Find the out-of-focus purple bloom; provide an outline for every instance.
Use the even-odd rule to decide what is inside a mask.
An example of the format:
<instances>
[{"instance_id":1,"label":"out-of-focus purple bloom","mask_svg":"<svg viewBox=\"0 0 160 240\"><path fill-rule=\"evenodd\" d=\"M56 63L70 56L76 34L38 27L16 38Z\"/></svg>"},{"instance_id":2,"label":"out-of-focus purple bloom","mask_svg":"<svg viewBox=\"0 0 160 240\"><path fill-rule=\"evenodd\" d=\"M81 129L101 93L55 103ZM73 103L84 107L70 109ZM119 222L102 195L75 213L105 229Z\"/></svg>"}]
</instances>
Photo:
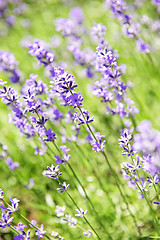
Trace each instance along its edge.
<instances>
[{"instance_id":1,"label":"out-of-focus purple bloom","mask_svg":"<svg viewBox=\"0 0 160 240\"><path fill-rule=\"evenodd\" d=\"M70 214L66 213L65 216L65 218L63 220L68 222L68 225L71 227L75 227L77 223L77 219L73 218Z\"/></svg>"},{"instance_id":2,"label":"out-of-focus purple bloom","mask_svg":"<svg viewBox=\"0 0 160 240\"><path fill-rule=\"evenodd\" d=\"M16 17L13 15L11 15L6 18L6 22L9 26L13 26L16 20Z\"/></svg>"},{"instance_id":3,"label":"out-of-focus purple bloom","mask_svg":"<svg viewBox=\"0 0 160 240\"><path fill-rule=\"evenodd\" d=\"M62 32L62 35L65 36L69 36L73 34L74 35L76 31L76 26L77 26L76 22L70 19L57 18L55 21L56 30L59 32Z\"/></svg>"},{"instance_id":4,"label":"out-of-focus purple bloom","mask_svg":"<svg viewBox=\"0 0 160 240\"><path fill-rule=\"evenodd\" d=\"M35 232L35 235L39 238L37 239L43 238L43 235L47 232L43 230L43 226L44 227L42 223L41 226L38 231L37 229Z\"/></svg>"},{"instance_id":5,"label":"out-of-focus purple bloom","mask_svg":"<svg viewBox=\"0 0 160 240\"><path fill-rule=\"evenodd\" d=\"M18 63L15 58L13 54L9 52L0 50L0 71L2 71L10 73L10 79L12 83L16 83L20 81L20 72L17 67L18 67Z\"/></svg>"},{"instance_id":6,"label":"out-of-focus purple bloom","mask_svg":"<svg viewBox=\"0 0 160 240\"><path fill-rule=\"evenodd\" d=\"M159 177L160 175L160 167L159 163L160 159L160 132L156 130L152 129L152 125L150 121L148 120L143 120L137 127L137 132L139 132L134 135L134 143L133 148L134 146L135 151L140 152L144 155L143 160L143 167L144 171L148 171L153 177L157 173Z\"/></svg>"},{"instance_id":7,"label":"out-of-focus purple bloom","mask_svg":"<svg viewBox=\"0 0 160 240\"><path fill-rule=\"evenodd\" d=\"M64 216L65 208L65 206L60 207L60 206L57 205L56 208L55 212L58 218L59 217Z\"/></svg>"},{"instance_id":8,"label":"out-of-focus purple bloom","mask_svg":"<svg viewBox=\"0 0 160 240\"><path fill-rule=\"evenodd\" d=\"M157 10L159 13L160 11L160 0L152 0L152 3L158 7Z\"/></svg>"},{"instance_id":9,"label":"out-of-focus purple bloom","mask_svg":"<svg viewBox=\"0 0 160 240\"><path fill-rule=\"evenodd\" d=\"M82 23L84 19L84 14L82 8L78 7L75 7L71 9L70 13L70 17L79 24L83 24Z\"/></svg>"},{"instance_id":10,"label":"out-of-focus purple bloom","mask_svg":"<svg viewBox=\"0 0 160 240\"><path fill-rule=\"evenodd\" d=\"M136 43L138 49L141 53L145 54L150 52L150 48L149 44L145 43L143 39L142 40L141 38L137 40Z\"/></svg>"},{"instance_id":11,"label":"out-of-focus purple bloom","mask_svg":"<svg viewBox=\"0 0 160 240\"><path fill-rule=\"evenodd\" d=\"M91 230L87 230L87 232L83 232L83 235L89 238L90 237L92 236L92 231Z\"/></svg>"},{"instance_id":12,"label":"out-of-focus purple bloom","mask_svg":"<svg viewBox=\"0 0 160 240\"><path fill-rule=\"evenodd\" d=\"M96 38L99 42L99 43L103 43L104 39L104 37L106 33L105 33L107 29L103 24L100 23L96 24L98 23L94 23L94 26L92 28L92 33L91 31L92 36Z\"/></svg>"},{"instance_id":13,"label":"out-of-focus purple bloom","mask_svg":"<svg viewBox=\"0 0 160 240\"><path fill-rule=\"evenodd\" d=\"M5 161L8 166L9 167L11 171L13 171L17 168L19 167L19 163L17 162L15 162L11 159L13 158L7 157L7 159Z\"/></svg>"}]
</instances>

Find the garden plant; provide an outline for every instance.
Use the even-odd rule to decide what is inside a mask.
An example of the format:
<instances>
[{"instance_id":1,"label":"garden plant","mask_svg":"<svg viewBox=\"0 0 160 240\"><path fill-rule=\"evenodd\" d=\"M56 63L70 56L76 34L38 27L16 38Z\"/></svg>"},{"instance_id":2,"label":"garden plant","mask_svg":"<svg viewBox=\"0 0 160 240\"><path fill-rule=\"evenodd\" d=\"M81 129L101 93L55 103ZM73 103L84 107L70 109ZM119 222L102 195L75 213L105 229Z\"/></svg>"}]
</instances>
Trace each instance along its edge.
<instances>
[{"instance_id":1,"label":"garden plant","mask_svg":"<svg viewBox=\"0 0 160 240\"><path fill-rule=\"evenodd\" d=\"M0 0L0 180L0 240L59 239L72 240L92 239L99 240L117 240L160 239L160 89L160 0L4 0Z\"/></svg>"}]
</instances>

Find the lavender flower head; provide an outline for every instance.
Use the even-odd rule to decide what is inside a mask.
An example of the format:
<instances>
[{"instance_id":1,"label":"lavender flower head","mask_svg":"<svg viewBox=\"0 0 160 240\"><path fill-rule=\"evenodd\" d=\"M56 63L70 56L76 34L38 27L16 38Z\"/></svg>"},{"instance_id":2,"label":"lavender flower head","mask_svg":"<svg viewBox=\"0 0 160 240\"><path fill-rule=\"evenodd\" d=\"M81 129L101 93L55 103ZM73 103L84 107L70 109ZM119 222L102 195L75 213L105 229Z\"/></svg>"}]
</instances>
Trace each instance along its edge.
<instances>
[{"instance_id":1,"label":"lavender flower head","mask_svg":"<svg viewBox=\"0 0 160 240\"><path fill-rule=\"evenodd\" d=\"M60 207L60 206L57 205L56 208L55 212L58 218L59 217L64 216L65 208L65 206Z\"/></svg>"},{"instance_id":2,"label":"lavender flower head","mask_svg":"<svg viewBox=\"0 0 160 240\"><path fill-rule=\"evenodd\" d=\"M69 183L67 186L66 182L63 182L63 184L59 183L60 188L57 188L57 192L58 191L61 193L68 191L66 190L70 187Z\"/></svg>"},{"instance_id":3,"label":"lavender flower head","mask_svg":"<svg viewBox=\"0 0 160 240\"><path fill-rule=\"evenodd\" d=\"M63 175L62 174L59 170L59 165L58 165L55 167L52 163L51 167L47 166L47 168L48 170L43 171L43 175L48 177L49 178L55 179L58 180L59 176Z\"/></svg>"},{"instance_id":4,"label":"lavender flower head","mask_svg":"<svg viewBox=\"0 0 160 240\"><path fill-rule=\"evenodd\" d=\"M79 7L75 7L71 9L70 14L71 19L72 19L78 23L78 24L82 24L84 19L84 14L82 8Z\"/></svg>"},{"instance_id":5,"label":"lavender flower head","mask_svg":"<svg viewBox=\"0 0 160 240\"><path fill-rule=\"evenodd\" d=\"M104 40L104 35L105 37L106 33L107 28L102 24L100 23L96 24L98 23L94 23L94 26L92 28L92 32L91 33L94 38L98 40L98 42L102 44Z\"/></svg>"},{"instance_id":6,"label":"lavender flower head","mask_svg":"<svg viewBox=\"0 0 160 240\"><path fill-rule=\"evenodd\" d=\"M10 73L11 77L10 75L10 80L12 83L16 83L20 81L20 71L18 69L18 63L15 58L13 54L9 52L0 50L0 71L6 72Z\"/></svg>"},{"instance_id":7,"label":"lavender flower head","mask_svg":"<svg viewBox=\"0 0 160 240\"><path fill-rule=\"evenodd\" d=\"M44 41L40 40L36 40L33 44L28 46L29 48L29 54L30 54L35 57L37 58L39 63L45 65L43 66L48 66L50 64L54 62L55 58L55 56L53 52L49 50L48 46Z\"/></svg>"},{"instance_id":8,"label":"lavender flower head","mask_svg":"<svg viewBox=\"0 0 160 240\"><path fill-rule=\"evenodd\" d=\"M84 215L89 211L87 210L84 211L81 207L80 209L76 209L77 214L75 214L76 217L80 217L80 218L84 217Z\"/></svg>"},{"instance_id":9,"label":"lavender flower head","mask_svg":"<svg viewBox=\"0 0 160 240\"><path fill-rule=\"evenodd\" d=\"M145 43L143 39L139 38L141 39L136 40L136 44L138 49L141 53L145 54L150 52L150 48L149 44Z\"/></svg>"}]
</instances>

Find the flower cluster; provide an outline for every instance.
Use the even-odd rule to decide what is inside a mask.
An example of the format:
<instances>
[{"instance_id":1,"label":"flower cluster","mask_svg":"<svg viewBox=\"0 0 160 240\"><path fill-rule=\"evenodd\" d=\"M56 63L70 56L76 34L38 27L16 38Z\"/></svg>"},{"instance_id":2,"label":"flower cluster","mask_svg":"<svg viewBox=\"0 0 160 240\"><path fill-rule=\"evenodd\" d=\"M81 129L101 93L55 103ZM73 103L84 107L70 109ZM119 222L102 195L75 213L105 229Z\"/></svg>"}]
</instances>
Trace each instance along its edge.
<instances>
[{"instance_id":1,"label":"flower cluster","mask_svg":"<svg viewBox=\"0 0 160 240\"><path fill-rule=\"evenodd\" d=\"M28 46L29 48L29 54L30 54L38 59L39 63L44 65L47 66L52 63L54 62L55 58L55 56L53 52L49 50L48 46L44 41L40 40L36 40L33 44Z\"/></svg>"},{"instance_id":2,"label":"flower cluster","mask_svg":"<svg viewBox=\"0 0 160 240\"><path fill-rule=\"evenodd\" d=\"M125 162L121 164L121 165L123 172L123 177L128 180L128 185L134 189L138 188L142 198L146 195L149 191L147 187L151 187L156 185L160 180L160 174L159 176L160 171L158 165L156 168L155 163L155 159L150 155L146 155L142 157L140 157L137 153L135 157L136 150L135 152L135 147L131 145L132 135L127 128L122 131L122 135L119 141L119 146L124 148L123 149L122 154L127 156L131 158L131 163L129 162ZM137 150L139 150L138 147Z\"/></svg>"},{"instance_id":3,"label":"flower cluster","mask_svg":"<svg viewBox=\"0 0 160 240\"><path fill-rule=\"evenodd\" d=\"M38 238L38 239L43 238L43 235L46 234L46 231L43 230L44 227L42 223L40 228L36 226L38 225L35 225L38 223L34 220L32 220L30 226L31 228L34 227L38 230L35 230L35 236L39 237Z\"/></svg>"},{"instance_id":4,"label":"flower cluster","mask_svg":"<svg viewBox=\"0 0 160 240\"><path fill-rule=\"evenodd\" d=\"M77 38L76 33L70 33L70 37L72 37L72 42L71 40L69 44L68 49L73 55L75 59L76 63L86 66L86 73L89 78L93 77L96 73L101 74L100 80L95 81L94 85L92 88L92 93L103 100L101 101L107 103L106 114L112 113L112 115L119 114L120 118L132 116L136 113L138 113L138 109L134 106L134 102L126 96L127 85L122 82L121 77L125 71L124 66L118 66L117 59L118 61L118 57L115 51L110 47L109 47L104 38L105 36L106 27L100 23L95 23L92 29L91 34L93 36L98 40L98 45L97 50L98 51L94 52L89 48L82 50L82 41L83 43L82 37ZM137 47L141 49L143 53L149 52L149 46L145 45L144 41L141 39L137 41Z\"/></svg>"},{"instance_id":5,"label":"flower cluster","mask_svg":"<svg viewBox=\"0 0 160 240\"><path fill-rule=\"evenodd\" d=\"M160 12L160 1L158 0L152 0L152 4L156 6L157 6L157 11Z\"/></svg>"},{"instance_id":6,"label":"flower cluster","mask_svg":"<svg viewBox=\"0 0 160 240\"><path fill-rule=\"evenodd\" d=\"M159 142L160 136L160 132L156 130L152 129L152 125L150 121L148 120L144 120L136 128L138 132L134 136L134 142L133 147L135 151L140 152L144 155L145 161L145 169L149 171L152 176L153 176L156 174L158 174L160 178L160 167L159 163L160 159L160 140Z\"/></svg>"},{"instance_id":7,"label":"flower cluster","mask_svg":"<svg viewBox=\"0 0 160 240\"><path fill-rule=\"evenodd\" d=\"M11 225L12 220L13 222L14 217L11 217L11 214L16 211L18 210L18 206L19 200L15 198L14 199L10 198L11 204L12 205L7 205L7 207L4 207L6 206L2 203L0 203L1 214L0 225L1 228L4 228ZM2 200L4 199L3 192L0 188L0 199Z\"/></svg>"},{"instance_id":8,"label":"flower cluster","mask_svg":"<svg viewBox=\"0 0 160 240\"><path fill-rule=\"evenodd\" d=\"M42 148L36 147L36 151L35 154L41 154L41 155L45 153L46 146L45 142L53 142L56 138L56 133L49 128L48 130L45 126L49 118L45 117L50 111L50 107L53 108L53 104L54 102L53 98L49 93L47 85L41 80L37 81L37 75L31 74L30 79L26 80L26 84L22 87L20 96L12 87L6 87L6 82L0 81L0 86L1 84L2 89L0 89L0 96L2 100L5 104L10 106L10 109L12 109L12 113L9 114L10 122L13 122L20 131L21 134L26 136L27 138L36 136L38 134L40 138L39 139L42 145ZM53 121L57 121L60 119L55 117ZM42 101L41 97L44 99ZM49 119L52 121L52 118ZM41 96L45 96L45 98L43 97ZM60 114L59 112L56 114Z\"/></svg>"},{"instance_id":9,"label":"flower cluster","mask_svg":"<svg viewBox=\"0 0 160 240\"><path fill-rule=\"evenodd\" d=\"M124 0L106 0L106 4L112 9L112 11L114 14L118 19L118 20L122 22L122 31L124 31L126 35L130 38L134 38L135 39L139 36L140 32L140 24L134 21L131 15L126 14L127 6ZM140 38L141 39L137 40L138 50L143 53L149 53L150 51L150 46L147 44Z\"/></svg>"},{"instance_id":10,"label":"flower cluster","mask_svg":"<svg viewBox=\"0 0 160 240\"><path fill-rule=\"evenodd\" d=\"M15 213L18 209L18 207L20 200L19 200L15 198L11 199L13 198L9 197L11 204L6 203L4 200L3 192L0 188L0 200L2 200L1 204L0 202L1 215L0 224L0 228L13 227L11 228L16 230L15 231L18 235L12 238L15 240L29 240L31 231L30 229L26 232L25 233L24 228L27 228L27 225L23 225L22 221L21 223L20 221L17 226L13 226L13 221L14 217L10 216ZM40 228L39 226L38 228L37 223L35 220L31 220L31 222L28 220L26 221L30 223L29 225L30 227L35 229L35 236L39 237L37 238L39 239L44 237L44 235L47 236L48 239L50 239L46 233L47 232L43 230L44 227L42 223ZM19 212L20 217L21 215L24 220L25 218L20 214ZM51 235L52 237L53 235L53 231ZM64 239L62 238L57 238L60 239ZM6 205L8 206L5 206Z\"/></svg>"},{"instance_id":11,"label":"flower cluster","mask_svg":"<svg viewBox=\"0 0 160 240\"><path fill-rule=\"evenodd\" d=\"M15 24L16 20L16 15L22 15L26 10L27 4L21 0L1 0L0 3L0 17L1 23L3 27L0 33L2 34L0 35L5 35L8 31L8 27L12 27Z\"/></svg>"},{"instance_id":12,"label":"flower cluster","mask_svg":"<svg viewBox=\"0 0 160 240\"><path fill-rule=\"evenodd\" d=\"M9 52L0 50L0 71L2 71L10 74L11 75L10 78L11 83L15 83L20 82L21 79L19 78L21 77L20 72L18 68L18 63L15 58L13 54Z\"/></svg>"}]
</instances>

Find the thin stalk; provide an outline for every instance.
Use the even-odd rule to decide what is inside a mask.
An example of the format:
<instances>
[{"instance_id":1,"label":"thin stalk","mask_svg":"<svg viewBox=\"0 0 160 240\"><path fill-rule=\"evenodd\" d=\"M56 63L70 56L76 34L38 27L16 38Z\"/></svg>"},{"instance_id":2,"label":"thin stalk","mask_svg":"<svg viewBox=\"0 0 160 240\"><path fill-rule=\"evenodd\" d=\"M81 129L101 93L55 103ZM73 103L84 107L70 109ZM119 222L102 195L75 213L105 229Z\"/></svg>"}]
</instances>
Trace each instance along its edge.
<instances>
[{"instance_id":1,"label":"thin stalk","mask_svg":"<svg viewBox=\"0 0 160 240\"><path fill-rule=\"evenodd\" d=\"M71 163L67 163L67 165L68 165L70 169L77 181L80 185L83 190L83 191L85 194L86 199L87 199L90 204L90 205L92 208L94 212L97 217L97 219L100 221L98 221L100 225L107 234L108 234L105 228L101 222L100 218L96 210L95 209L95 208L85 189L83 186L83 184L82 184L74 170L70 164ZM61 152L57 146L55 142L53 142L53 143L60 155L61 156L62 156Z\"/></svg>"},{"instance_id":2,"label":"thin stalk","mask_svg":"<svg viewBox=\"0 0 160 240\"><path fill-rule=\"evenodd\" d=\"M115 208L115 206L112 200L109 196L109 194L104 187L103 184L100 179L96 171L94 166L93 165L90 161L88 157L85 156L83 150L82 152L82 148L81 150L80 148L76 142L74 142L74 143L78 149L81 155L86 159L87 159L87 161L90 165L92 169L93 173L94 174L96 178L99 183L100 186L105 193L107 197L107 199L108 197L114 206Z\"/></svg>"},{"instance_id":3,"label":"thin stalk","mask_svg":"<svg viewBox=\"0 0 160 240\"><path fill-rule=\"evenodd\" d=\"M110 170L111 170L112 174L114 177L116 184L123 199L126 204L127 208L127 209L132 217L136 227L140 235L141 235L141 233L138 227L137 222L134 216L129 207L129 205L125 197L119 184L119 180L117 175L111 166L107 156L105 152L103 152L105 151L101 152L104 156L108 166L109 166ZM89 130L92 135L97 142L97 139L96 138L88 123L87 122L86 124ZM83 117L85 121L86 122L85 116L84 115L79 105L78 107L79 109L82 114Z\"/></svg>"},{"instance_id":4,"label":"thin stalk","mask_svg":"<svg viewBox=\"0 0 160 240\"><path fill-rule=\"evenodd\" d=\"M14 232L18 234L20 234L15 228L10 225L9 228Z\"/></svg>"},{"instance_id":5,"label":"thin stalk","mask_svg":"<svg viewBox=\"0 0 160 240\"><path fill-rule=\"evenodd\" d=\"M140 191L142 195L142 197L143 195L148 205L154 220L156 224L155 223L158 232L159 234L159 223L156 217L155 216L155 212L152 207L147 197L146 198L146 194L144 193L135 179L135 178L130 175L132 180L134 180L135 183Z\"/></svg>"},{"instance_id":6,"label":"thin stalk","mask_svg":"<svg viewBox=\"0 0 160 240\"><path fill-rule=\"evenodd\" d=\"M83 217L86 222L92 230L96 235L99 240L101 240L101 239L97 232L96 231L89 222L85 216ZM66 192L68 196L74 204L79 211L80 211L80 209L70 194L66 191Z\"/></svg>"},{"instance_id":7,"label":"thin stalk","mask_svg":"<svg viewBox=\"0 0 160 240\"><path fill-rule=\"evenodd\" d=\"M106 230L101 222L100 218L96 210L95 209L95 208L86 191L81 182L77 176L75 172L69 163L68 164L68 165L73 174L77 181L79 183L83 190L85 194L86 198L89 202L93 210L99 221L98 221L101 226L106 233Z\"/></svg>"},{"instance_id":8,"label":"thin stalk","mask_svg":"<svg viewBox=\"0 0 160 240\"><path fill-rule=\"evenodd\" d=\"M106 152L102 152L109 167L112 173L112 174L114 177L116 184L121 196L123 199L126 205L127 209L132 217L132 218L137 229L141 237L141 232L139 228L138 229L138 225L135 217L131 211L128 203L124 195L119 183L120 181L120 180L115 172L111 166L107 156L105 153Z\"/></svg>"},{"instance_id":9,"label":"thin stalk","mask_svg":"<svg viewBox=\"0 0 160 240\"><path fill-rule=\"evenodd\" d=\"M136 180L136 179L131 177L134 181L139 189L142 195L143 197L144 195L144 197L147 202L147 204L148 204L154 219L155 219L156 224L160 225L159 224L158 221L156 217L154 217L154 211L149 201L145 192L146 191L143 192L141 188ZM136 173L138 177L139 182L141 185L142 186L143 186L139 173L137 169L136 168ZM135 166L133 159L133 158L131 155L132 162ZM156 194L157 192L155 188Z\"/></svg>"},{"instance_id":10,"label":"thin stalk","mask_svg":"<svg viewBox=\"0 0 160 240\"><path fill-rule=\"evenodd\" d=\"M160 200L160 198L158 192L158 191L155 184L153 179L152 178L153 184L153 186L157 196L157 199Z\"/></svg>"}]
</instances>

